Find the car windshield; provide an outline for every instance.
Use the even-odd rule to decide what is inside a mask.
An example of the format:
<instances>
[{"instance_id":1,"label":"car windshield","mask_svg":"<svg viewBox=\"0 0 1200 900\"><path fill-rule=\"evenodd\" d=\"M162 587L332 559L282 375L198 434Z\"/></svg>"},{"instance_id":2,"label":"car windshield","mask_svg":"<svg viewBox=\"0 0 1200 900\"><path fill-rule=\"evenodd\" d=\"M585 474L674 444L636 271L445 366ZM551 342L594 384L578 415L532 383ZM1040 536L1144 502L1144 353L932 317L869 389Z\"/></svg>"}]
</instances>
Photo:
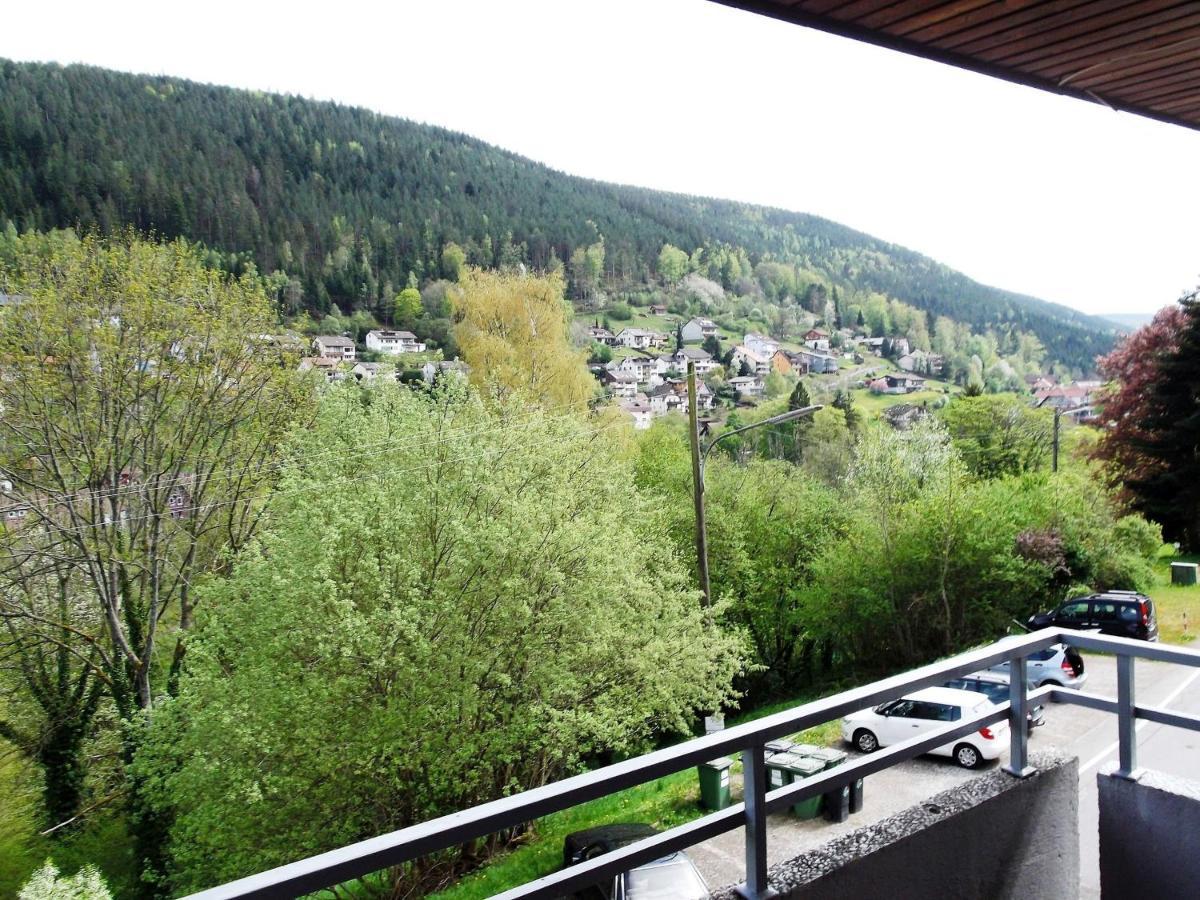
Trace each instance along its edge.
<instances>
[{"instance_id":1,"label":"car windshield","mask_svg":"<svg viewBox=\"0 0 1200 900\"><path fill-rule=\"evenodd\" d=\"M631 900L705 900L710 896L707 887L687 858L677 858L659 862L630 871L626 874L627 898Z\"/></svg>"}]
</instances>

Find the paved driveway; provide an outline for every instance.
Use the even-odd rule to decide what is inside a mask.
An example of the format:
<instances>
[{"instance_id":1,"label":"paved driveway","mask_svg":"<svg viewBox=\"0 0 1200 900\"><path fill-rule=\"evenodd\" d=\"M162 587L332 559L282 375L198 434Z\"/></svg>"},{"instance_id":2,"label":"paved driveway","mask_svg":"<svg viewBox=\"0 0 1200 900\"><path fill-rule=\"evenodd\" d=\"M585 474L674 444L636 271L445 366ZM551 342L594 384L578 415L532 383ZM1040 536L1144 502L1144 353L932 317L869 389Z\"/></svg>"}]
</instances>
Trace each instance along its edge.
<instances>
[{"instance_id":1,"label":"paved driveway","mask_svg":"<svg viewBox=\"0 0 1200 900\"><path fill-rule=\"evenodd\" d=\"M863 811L840 825L819 820L801 821L783 813L769 817L768 859L771 864L790 859L833 838L903 810L968 779L976 774L958 767L952 761L938 757L924 757L900 764L865 779ZM1081 897L1099 897L1096 772L1117 755L1115 716L1074 706L1053 704L1046 707L1046 724L1034 732L1032 747L1057 747L1079 758L1080 779ZM1138 660L1135 678L1138 702L1200 715L1200 670ZM1200 780L1200 734L1143 722L1139 728L1139 765ZM743 832L742 828L696 846L689 851L708 883L714 887L738 883L744 879ZM1116 697L1116 659L1090 654L1086 656L1087 691ZM995 766L1007 760L1004 754ZM741 787L735 783L735 797Z\"/></svg>"}]
</instances>

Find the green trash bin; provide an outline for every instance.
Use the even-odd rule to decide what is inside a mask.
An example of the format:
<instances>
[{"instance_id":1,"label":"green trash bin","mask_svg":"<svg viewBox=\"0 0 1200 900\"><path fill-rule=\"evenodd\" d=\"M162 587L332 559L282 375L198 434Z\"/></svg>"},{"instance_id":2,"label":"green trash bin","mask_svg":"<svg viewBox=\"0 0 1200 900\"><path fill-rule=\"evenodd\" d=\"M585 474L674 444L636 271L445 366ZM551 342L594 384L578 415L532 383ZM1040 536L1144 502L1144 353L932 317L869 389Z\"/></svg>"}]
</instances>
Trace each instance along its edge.
<instances>
[{"instance_id":1,"label":"green trash bin","mask_svg":"<svg viewBox=\"0 0 1200 900\"><path fill-rule=\"evenodd\" d=\"M811 757L793 753L788 755L787 768L793 783L818 774L824 770L824 766L821 761ZM813 819L820 816L823 796L819 794L793 804L792 811L799 819Z\"/></svg>"},{"instance_id":2,"label":"green trash bin","mask_svg":"<svg viewBox=\"0 0 1200 900\"><path fill-rule=\"evenodd\" d=\"M823 749L817 745L798 743L793 746L790 751L795 754L803 756L812 756L814 752Z\"/></svg>"},{"instance_id":3,"label":"green trash bin","mask_svg":"<svg viewBox=\"0 0 1200 900\"><path fill-rule=\"evenodd\" d=\"M716 811L726 809L731 804L730 777L732 760L724 757L701 764L697 767L699 776L701 803L707 809Z\"/></svg>"},{"instance_id":4,"label":"green trash bin","mask_svg":"<svg viewBox=\"0 0 1200 900\"><path fill-rule=\"evenodd\" d=\"M823 805L827 819L836 822L845 821L850 811L850 802L852 794L857 794L857 806L861 810L862 794L862 782L860 778L854 786L846 785L831 791L823 795ZM833 748L818 748L809 754L810 758L820 761L825 769L831 769L844 763L848 756L847 752Z\"/></svg>"}]
</instances>

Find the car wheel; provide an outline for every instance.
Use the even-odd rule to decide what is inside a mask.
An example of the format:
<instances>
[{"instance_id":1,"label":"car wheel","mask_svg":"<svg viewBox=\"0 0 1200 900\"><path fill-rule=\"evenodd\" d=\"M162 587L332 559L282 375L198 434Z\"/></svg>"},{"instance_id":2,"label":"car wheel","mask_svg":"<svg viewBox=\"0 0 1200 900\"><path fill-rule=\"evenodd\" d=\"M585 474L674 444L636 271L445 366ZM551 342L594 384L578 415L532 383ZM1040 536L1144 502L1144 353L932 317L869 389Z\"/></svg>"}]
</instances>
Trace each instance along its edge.
<instances>
[{"instance_id":1,"label":"car wheel","mask_svg":"<svg viewBox=\"0 0 1200 900\"><path fill-rule=\"evenodd\" d=\"M853 742L855 747L862 753L871 753L876 751L880 747L877 737L870 731L865 729L861 729L855 732Z\"/></svg>"},{"instance_id":2,"label":"car wheel","mask_svg":"<svg viewBox=\"0 0 1200 900\"><path fill-rule=\"evenodd\" d=\"M963 743L957 746L954 751L954 758L958 765L965 768L970 769L976 768L981 764L982 760L981 756L975 748L968 744Z\"/></svg>"}]
</instances>

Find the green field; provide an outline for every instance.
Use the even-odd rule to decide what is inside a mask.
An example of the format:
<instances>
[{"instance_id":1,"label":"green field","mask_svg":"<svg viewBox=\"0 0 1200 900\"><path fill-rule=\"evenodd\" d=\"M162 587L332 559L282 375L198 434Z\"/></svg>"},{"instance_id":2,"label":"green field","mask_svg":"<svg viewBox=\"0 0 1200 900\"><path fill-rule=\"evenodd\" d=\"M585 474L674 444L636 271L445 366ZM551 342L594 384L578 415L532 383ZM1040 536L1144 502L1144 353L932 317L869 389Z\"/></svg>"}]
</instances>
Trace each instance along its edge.
<instances>
[{"instance_id":1,"label":"green field","mask_svg":"<svg viewBox=\"0 0 1200 900\"><path fill-rule=\"evenodd\" d=\"M1170 580L1170 565L1171 561L1190 562L1200 562L1200 556L1164 556L1155 574L1156 583L1147 593L1155 601L1161 641L1174 644L1189 643L1200 631L1200 586L1174 586Z\"/></svg>"}]
</instances>

